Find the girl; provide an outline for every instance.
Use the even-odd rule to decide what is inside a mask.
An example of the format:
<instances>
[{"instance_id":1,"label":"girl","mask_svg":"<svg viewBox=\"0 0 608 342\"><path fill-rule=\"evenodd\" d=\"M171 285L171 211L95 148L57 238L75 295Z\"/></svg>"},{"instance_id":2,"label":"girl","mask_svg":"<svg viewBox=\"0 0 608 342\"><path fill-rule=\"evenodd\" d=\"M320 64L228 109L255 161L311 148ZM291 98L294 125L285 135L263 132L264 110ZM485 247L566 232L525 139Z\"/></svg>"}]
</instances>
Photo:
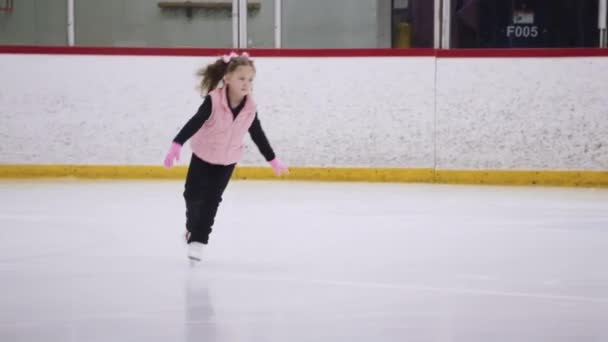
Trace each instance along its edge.
<instances>
[{"instance_id":1,"label":"girl","mask_svg":"<svg viewBox=\"0 0 608 342\"><path fill-rule=\"evenodd\" d=\"M273 168L277 176L289 173L288 168L274 153L266 137L259 121L254 100L251 94L255 70L253 61L246 52L239 56L233 52L198 71L197 75L202 76L201 88L207 95L196 113L180 131L174 139L164 161L165 167L170 168L179 157L182 146L189 138L193 152L187 175L184 194L186 205L186 239L189 246L188 257L194 261L201 261L203 249L207 245L217 211L224 191L230 179L236 164L242 157L244 136L248 131L261 153ZM222 86L218 87L221 80Z\"/></svg>"}]
</instances>

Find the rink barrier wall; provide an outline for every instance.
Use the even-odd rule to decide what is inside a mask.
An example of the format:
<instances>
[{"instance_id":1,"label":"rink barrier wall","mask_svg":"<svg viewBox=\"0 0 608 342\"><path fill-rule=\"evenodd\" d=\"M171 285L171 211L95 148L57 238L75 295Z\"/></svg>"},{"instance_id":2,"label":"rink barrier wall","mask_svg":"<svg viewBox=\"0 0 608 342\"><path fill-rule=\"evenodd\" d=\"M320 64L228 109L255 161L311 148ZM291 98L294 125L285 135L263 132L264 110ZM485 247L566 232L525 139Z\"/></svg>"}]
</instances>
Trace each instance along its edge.
<instances>
[{"instance_id":1,"label":"rink barrier wall","mask_svg":"<svg viewBox=\"0 0 608 342\"><path fill-rule=\"evenodd\" d=\"M311 57L329 60L312 67L332 70L337 57L341 58L348 67L342 70L337 70L341 76L347 75L349 70L361 63L360 57L374 57L370 60L375 67L380 63L389 63L391 71L396 66L403 66L402 61L407 61L404 70L397 70L386 79L382 77L383 73L375 70L371 73L381 77L366 85L373 89L377 89L379 85L400 94L407 104L389 107L380 107L374 114L378 113L392 119L398 113L405 114L407 120L400 118L385 127L375 127L374 135L345 147L338 144L328 147L336 128L341 126L331 121L327 122L323 117L329 113L336 113L337 106L321 107L316 103L302 112L307 115L314 114L307 122L301 122L302 114L294 110L301 106L285 96L287 93L276 94L275 99L282 103L272 103L273 107L263 108L264 118L271 117L268 121L263 120L275 148L291 166L292 174L281 179L294 180L335 181L371 181L445 183L460 184L490 184L582 186L606 186L608 182L607 160L605 150L608 144L604 144L606 136L605 123L598 108L602 108L607 103L593 94L603 83L604 74L599 69L594 84L584 89L585 94L591 92L594 97L588 96L577 104L576 110L582 110L580 117L570 115L569 119L563 117L561 122L549 123L549 133L554 133L551 129L557 128L560 134L573 136L575 143L558 140L556 146L547 146L551 139L537 127L518 121L499 122L499 126L495 126L497 115L502 113L493 108L487 112L482 102L472 102L476 110L467 112L460 107L465 117L472 116L469 122L462 121L458 112L453 113L455 101L465 95L464 101L455 102L460 105L471 104L466 96L469 89L462 89L453 83L454 76L461 72L471 76L471 83L480 84L487 79L489 70L493 74L494 63L514 58L520 63L528 58L535 59L549 58L554 62L563 58L570 59L582 57L581 65L586 64L587 77L594 68L588 67L589 63L594 64L598 59L588 59L589 57L608 57L608 49L496 49L462 50L406 49L254 49L254 57L277 57L278 59L258 59L258 68L267 68L271 61L279 61L280 73L291 63L281 64L281 57L296 57L295 60ZM90 100L91 95L84 93L76 97L77 103L68 103L69 120L63 125L61 118L52 115L63 107L58 106L41 113L40 109L49 104L56 105L58 91L54 91L43 84L40 88L29 89L32 84L27 78L16 83L10 83L10 87L23 88L23 101L41 94L49 96L41 98L41 104L26 104L26 108L12 107L20 110L11 117L5 116L0 107L0 117L8 124L5 133L0 129L0 143L3 136L10 138L13 132L21 132L22 135L7 141L0 156L0 177L12 178L67 177L123 179L182 179L186 174L184 166L169 170L156 166L167 148L165 140L175 132L167 132L167 125L170 131L174 123L165 121L170 116L152 116L153 120L168 124L155 126L141 125L139 135L126 139L121 136L109 136L108 142L96 151L90 146L72 146L92 134L105 135L117 129L112 127L105 132L106 126L111 126L118 122L126 122L120 129L128 133L136 127L127 125L138 122L130 121L130 117L118 118L116 114L106 111L112 107L98 109ZM48 66L46 60L33 59L34 63L24 62L34 68L26 74L37 75L42 71L47 76L58 77L56 73L46 74L55 66L70 65L57 59L64 55L82 56L88 58L98 55L107 56L149 56L186 57L180 61L180 68L171 72L177 75L186 75L153 82L150 86L154 87L184 83L184 79L190 81L188 77L193 65L199 65L200 59L194 64L182 66L191 62L187 57L214 57L234 49L135 48L89 47L0 46L0 57L4 54L17 56L17 62L27 55L58 55L50 59ZM276 179L269 168L256 166L265 164L250 144L244 159L233 176L237 179ZM113 84L117 79L111 77L107 80L101 80L124 89L108 89L111 94L104 97L105 92L103 88L96 88L92 81L90 94L101 94L100 103L108 104L108 99L114 99L123 92L135 89L136 101L153 97L158 94L164 96L162 92L150 93L134 88L134 79L130 79L128 84ZM525 138L531 139L528 146L515 146L503 156L496 157L496 147L503 144L498 138L503 132L499 128L511 122L518 123L521 127L509 127L508 133L518 132L520 128ZM86 77L81 75L77 79L64 82L69 91L83 89L82 81L99 76L105 77L107 73L90 70L92 74L88 74L88 60L78 59L76 65L87 73ZM173 99L174 94L190 94L186 97L179 97L176 102L186 104L173 112L190 112L195 101L183 99L192 97L190 83L179 88L171 86L166 97ZM486 69L476 77L475 73L479 68L475 67L472 73L449 67L451 58L455 61L458 68L464 60L471 58L475 60L481 58L485 60ZM78 126L79 113L83 110L90 110L92 115L106 117L111 121L88 122L84 127L84 131L74 135L69 130ZM355 119L355 125L347 127L341 134L345 141L354 142L358 132L374 122L357 123ZM125 148L125 144L136 141L151 142L150 146L132 153L119 150ZM284 119L275 120L286 105L291 105L292 116L298 118L296 125ZM32 140L36 145L28 141L30 133L42 128L48 129L49 135L41 141ZM540 125L550 118L551 112L541 108L540 114L532 112L528 120L539 120ZM39 113L29 125L22 128L18 118L30 112ZM300 92L309 88L312 81L318 82L318 75L313 73L302 89L298 88L294 92ZM324 131L311 131L309 125L323 119ZM526 105L530 98L517 93L518 98L513 98L518 106ZM369 80L370 70L361 70L361 76L354 76L355 81ZM355 105L349 108L353 118L357 118L360 110L367 108ZM301 147L308 146L312 135L317 143L314 153ZM138 106L129 107L129 102L111 103L115 107L126 105L125 112L130 112ZM570 125L580 122L584 130L578 127L579 131L570 132ZM562 91L567 92L578 89L576 85L566 85ZM403 81L396 82L391 79L404 79L405 74L409 80L408 84L403 86ZM144 59L139 61L153 65L158 65L156 60ZM568 80L572 70L564 74L558 81ZM256 85L257 90L269 86L263 82ZM556 153L537 160L538 156L543 156L547 151ZM159 68L173 65L162 60ZM4 77L13 78L18 77L19 73L15 72ZM324 113L316 113L309 108L316 109L321 108ZM338 99L343 95L337 87L330 92L339 91ZM437 79L432 75L433 71L441 73ZM167 103L159 102L164 105L160 110L167 110ZM608 60L601 58L600 68ZM183 124L182 119L177 119L175 125ZM310 70L303 70L303 75L310 75ZM590 111L585 104L592 103L593 107ZM322 167L309 167L305 165L326 165ZM510 86L521 84L510 80ZM455 90L461 92L458 96L450 92ZM276 75L271 75L272 82L276 82ZM365 103L369 98L363 97L360 102ZM360 147L371 147L366 151L362 151ZM7 157L6 151L10 151L14 155ZM58 130L64 130L59 134L51 135ZM100 60L102 67L108 60ZM66 105L65 99L60 99L61 104ZM480 154L471 153L479 148ZM305 98L315 92L303 94ZM594 155L587 154L588 147ZM471 127L469 123L476 123L476 127ZM5 69L14 66L5 64ZM284 82L280 75L277 81ZM186 146L183 152L190 153ZM271 128L273 121L279 122ZM13 149L17 146L26 150ZM562 158L568 153L568 160ZM22 102L10 103L15 106ZM294 136L294 131L302 136ZM583 157L570 157L579 154ZM257 101L261 103L270 103L267 101ZM518 116L513 120L522 120ZM473 142L481 145L469 145ZM558 94L558 99L565 97ZM416 92L417 87L423 89ZM449 71L444 77L444 71ZM354 164L358 167L348 167ZM14 62L15 58L8 60ZM471 148L462 150L467 146Z\"/></svg>"},{"instance_id":2,"label":"rink barrier wall","mask_svg":"<svg viewBox=\"0 0 608 342\"><path fill-rule=\"evenodd\" d=\"M370 168L291 167L289 175L277 177L269 167L249 167L245 166L236 168L232 178L240 180L331 181L388 182L488 185L514 185L527 186L532 185L547 186L588 187L608 187L608 171L538 171L516 170L442 170L426 169ZM117 179L175 180L185 178L187 171L186 167L180 166L169 169L159 166L144 166L84 165L0 165L0 178L11 179L56 178Z\"/></svg>"},{"instance_id":3,"label":"rink barrier wall","mask_svg":"<svg viewBox=\"0 0 608 342\"><path fill-rule=\"evenodd\" d=\"M144 47L130 47L76 46L71 47L61 46L0 45L0 54L88 55L141 56L217 56L231 52L254 51L256 57L377 57L400 56L420 56L446 58L528 58L593 57L608 57L608 49L592 48L553 48L549 49L539 48L487 49L451 49L447 50L428 48L415 48L401 49L397 48L327 49L267 49L199 48L166 48Z\"/></svg>"},{"instance_id":4,"label":"rink barrier wall","mask_svg":"<svg viewBox=\"0 0 608 342\"><path fill-rule=\"evenodd\" d=\"M290 174L279 178L275 175L270 167L254 167L240 166L235 169L233 179L243 179L268 180L273 179L296 180L325 181L362 181L385 182L433 182L433 169L396 169L386 168L382 169L368 168L290 167ZM0 178L39 178L70 177L100 179L185 179L188 167L180 166L169 169L159 166L125 166L103 165L0 165Z\"/></svg>"}]
</instances>

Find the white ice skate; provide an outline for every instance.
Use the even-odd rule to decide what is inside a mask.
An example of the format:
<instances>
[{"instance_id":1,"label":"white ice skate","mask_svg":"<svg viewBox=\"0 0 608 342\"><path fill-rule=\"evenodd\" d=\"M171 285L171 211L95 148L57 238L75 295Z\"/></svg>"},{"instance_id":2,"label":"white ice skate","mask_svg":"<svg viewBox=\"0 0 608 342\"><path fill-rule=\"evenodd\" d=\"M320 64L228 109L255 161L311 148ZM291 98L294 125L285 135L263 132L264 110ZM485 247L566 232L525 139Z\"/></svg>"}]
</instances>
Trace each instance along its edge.
<instances>
[{"instance_id":1,"label":"white ice skate","mask_svg":"<svg viewBox=\"0 0 608 342\"><path fill-rule=\"evenodd\" d=\"M199 242L191 242L188 246L188 258L192 261L196 262L200 262L202 260L203 252L205 245Z\"/></svg>"}]
</instances>

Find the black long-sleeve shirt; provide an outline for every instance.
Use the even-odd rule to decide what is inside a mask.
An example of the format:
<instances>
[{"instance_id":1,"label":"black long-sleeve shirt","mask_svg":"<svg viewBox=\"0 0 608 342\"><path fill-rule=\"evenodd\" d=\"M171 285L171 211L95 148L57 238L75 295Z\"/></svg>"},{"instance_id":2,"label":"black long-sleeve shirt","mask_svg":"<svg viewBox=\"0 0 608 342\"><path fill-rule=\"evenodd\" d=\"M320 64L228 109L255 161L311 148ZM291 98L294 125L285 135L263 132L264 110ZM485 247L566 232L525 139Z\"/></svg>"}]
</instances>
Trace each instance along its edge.
<instances>
[{"instance_id":1,"label":"black long-sleeve shirt","mask_svg":"<svg viewBox=\"0 0 608 342\"><path fill-rule=\"evenodd\" d=\"M182 145L189 139L202 127L206 120L210 117L212 109L212 103L210 95L207 95L195 115L187 122L174 139L173 141ZM249 130L250 136L258 148L261 153L268 162L275 158L275 154L263 130L259 119L256 112L254 120ZM235 108L230 107L231 110L235 119L244 107L246 101L245 97L242 102Z\"/></svg>"}]
</instances>

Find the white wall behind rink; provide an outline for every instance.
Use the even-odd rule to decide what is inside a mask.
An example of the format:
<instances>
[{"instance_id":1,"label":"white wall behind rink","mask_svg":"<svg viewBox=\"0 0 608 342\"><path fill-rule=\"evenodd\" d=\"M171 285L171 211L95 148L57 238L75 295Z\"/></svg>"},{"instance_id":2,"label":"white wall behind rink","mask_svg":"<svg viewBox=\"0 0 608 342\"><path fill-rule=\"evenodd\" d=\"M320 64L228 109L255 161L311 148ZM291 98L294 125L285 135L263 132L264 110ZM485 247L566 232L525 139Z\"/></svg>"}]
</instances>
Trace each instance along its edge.
<instances>
[{"instance_id":1,"label":"white wall behind rink","mask_svg":"<svg viewBox=\"0 0 608 342\"><path fill-rule=\"evenodd\" d=\"M437 169L517 169L608 170L608 58L590 58L497 58L438 59L437 72L437 135Z\"/></svg>"},{"instance_id":2,"label":"white wall behind rink","mask_svg":"<svg viewBox=\"0 0 608 342\"><path fill-rule=\"evenodd\" d=\"M258 70L254 91L262 124L276 152L291 166L344 166L457 169L545 169L608 170L608 58L486 58L374 57L296 58L260 57L255 60ZM208 57L56 55L0 54L0 164L76 164L159 165L172 138L197 109L202 100L196 90L195 70L214 59ZM264 160L247 137L247 151L241 165L262 165ZM182 153L182 165L188 162L189 149Z\"/></svg>"}]
</instances>

